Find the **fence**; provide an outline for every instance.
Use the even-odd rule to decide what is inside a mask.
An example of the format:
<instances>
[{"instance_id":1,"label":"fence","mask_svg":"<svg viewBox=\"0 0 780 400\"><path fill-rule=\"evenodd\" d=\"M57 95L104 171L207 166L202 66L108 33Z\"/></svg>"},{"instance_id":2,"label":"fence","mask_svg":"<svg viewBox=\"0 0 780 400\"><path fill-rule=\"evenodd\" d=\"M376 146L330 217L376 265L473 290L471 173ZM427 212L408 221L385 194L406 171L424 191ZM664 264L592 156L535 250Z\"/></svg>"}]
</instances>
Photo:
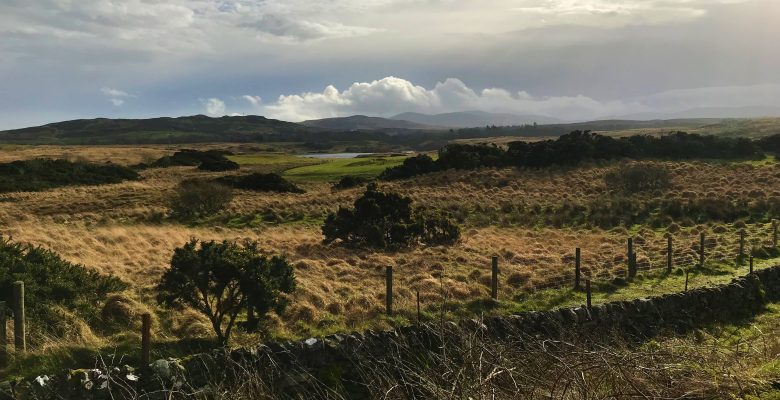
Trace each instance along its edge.
<instances>
[{"instance_id":1,"label":"fence","mask_svg":"<svg viewBox=\"0 0 780 400\"><path fill-rule=\"evenodd\" d=\"M561 260L566 261L561 265L553 266L539 276L530 276L523 284L514 283L509 291L504 288L507 283L506 275L499 269L499 264L503 263L502 269L517 269L522 267L509 262L502 262L499 256L491 256L490 279L484 299L498 300L502 290L513 295L536 292L540 290L570 288L581 290L585 289L587 303L591 301L590 289L597 283L613 282L617 279L630 280L636 278L638 274L654 271L666 271L670 273L679 269L685 276L685 284L679 289L688 290L688 272L711 267L747 267L753 272L754 258L766 258L771 254L778 256L778 222L774 221L770 224L760 224L744 227L736 232L731 232L721 226L709 231L704 230L661 234L655 233L641 237L629 236L625 238L623 254L617 256L613 254L602 255L596 260L587 259L582 248L575 248L568 254L563 254ZM403 313L412 318L420 318L420 293L413 283L405 286L393 283L393 267L386 267L384 276L387 290L384 296L388 315ZM443 304L447 300L445 284L442 280L440 300Z\"/></svg>"}]
</instances>

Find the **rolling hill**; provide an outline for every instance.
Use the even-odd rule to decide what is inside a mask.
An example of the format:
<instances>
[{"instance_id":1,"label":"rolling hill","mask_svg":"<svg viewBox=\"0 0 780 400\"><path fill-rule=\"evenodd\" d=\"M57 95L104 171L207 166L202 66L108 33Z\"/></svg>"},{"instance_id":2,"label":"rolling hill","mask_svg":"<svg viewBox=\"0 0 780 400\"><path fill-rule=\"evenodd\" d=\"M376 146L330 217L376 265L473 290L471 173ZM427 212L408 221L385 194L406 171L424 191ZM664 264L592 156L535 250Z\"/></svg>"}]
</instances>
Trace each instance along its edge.
<instances>
[{"instance_id":1,"label":"rolling hill","mask_svg":"<svg viewBox=\"0 0 780 400\"><path fill-rule=\"evenodd\" d=\"M0 142L11 143L50 144L98 144L165 143L226 142L263 141L264 136L291 133L306 133L314 129L294 123L271 119L260 116L240 116L213 118L203 115L175 117L166 117L143 119L109 119L105 118L73 120L48 124L40 126L4 131L0 132Z\"/></svg>"}]
</instances>

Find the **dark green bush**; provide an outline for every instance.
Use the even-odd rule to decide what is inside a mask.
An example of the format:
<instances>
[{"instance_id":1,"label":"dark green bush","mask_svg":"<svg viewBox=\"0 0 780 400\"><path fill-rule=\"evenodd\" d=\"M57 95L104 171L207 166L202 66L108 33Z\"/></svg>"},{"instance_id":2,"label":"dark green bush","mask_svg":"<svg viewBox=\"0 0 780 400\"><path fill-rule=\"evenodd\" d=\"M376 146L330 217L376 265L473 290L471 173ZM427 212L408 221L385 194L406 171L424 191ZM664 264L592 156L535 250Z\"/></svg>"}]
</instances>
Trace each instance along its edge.
<instances>
[{"instance_id":1,"label":"dark green bush","mask_svg":"<svg viewBox=\"0 0 780 400\"><path fill-rule=\"evenodd\" d=\"M430 156L423 154L422 154L405 159L402 165L388 168L379 175L379 180L395 180L406 179L414 176L437 171L439 168L435 161Z\"/></svg>"},{"instance_id":2,"label":"dark green bush","mask_svg":"<svg viewBox=\"0 0 780 400\"><path fill-rule=\"evenodd\" d=\"M237 189L260 191L284 192L291 193L305 193L305 191L296 185L277 174L273 173L266 174L258 173L241 176L229 176L217 178L217 182L231 186Z\"/></svg>"},{"instance_id":3,"label":"dark green bush","mask_svg":"<svg viewBox=\"0 0 780 400\"><path fill-rule=\"evenodd\" d=\"M60 306L76 314L92 325L99 319L101 303L105 300L108 294L126 289L127 285L116 277L103 275L78 264L72 264L62 259L54 252L22 243L15 243L10 240L0 237L0 301L5 301L9 307L12 303L12 287L14 282L21 281L25 283L26 315L30 322L31 329L59 335L64 328L62 317L54 310L54 306Z\"/></svg>"},{"instance_id":4,"label":"dark green bush","mask_svg":"<svg viewBox=\"0 0 780 400\"><path fill-rule=\"evenodd\" d=\"M348 175L343 177L331 187L335 190L342 190L351 188L363 185L369 182L369 179L356 176Z\"/></svg>"},{"instance_id":5,"label":"dark green bush","mask_svg":"<svg viewBox=\"0 0 780 400\"><path fill-rule=\"evenodd\" d=\"M76 185L96 185L117 183L127 180L136 180L140 178L137 172L127 167L110 164L95 164L83 162L73 162L60 159L42 159L26 160L0 164L0 193L23 191L39 191L58 187Z\"/></svg>"},{"instance_id":6,"label":"dark green bush","mask_svg":"<svg viewBox=\"0 0 780 400\"><path fill-rule=\"evenodd\" d=\"M387 169L379 177L384 180L403 179L413 176L451 168L460 169L474 169L484 167L504 167L511 166L541 168L555 165L573 166L585 161L612 160L628 158L635 159L669 159L674 160L704 158L709 159L726 159L763 158L765 154L761 148L772 149L777 145L775 139L767 139L760 142L755 142L745 138L735 138L715 136L706 136L681 132L663 136L638 135L621 138L613 138L592 133L588 131L575 131L555 139L536 142L511 142L505 149L492 145L478 145L450 144L439 150L439 158L435 161L424 155L405 160L404 165Z\"/></svg>"},{"instance_id":7,"label":"dark green bush","mask_svg":"<svg viewBox=\"0 0 780 400\"><path fill-rule=\"evenodd\" d=\"M662 166L649 163L637 163L635 164L620 166L607 173L604 178L607 188L612 191L620 191L630 193L664 189L671 187L671 175L668 169Z\"/></svg>"},{"instance_id":8,"label":"dark green bush","mask_svg":"<svg viewBox=\"0 0 780 400\"><path fill-rule=\"evenodd\" d=\"M203 160L198 167L199 170L214 172L220 172L237 170L241 167L236 163L224 157L221 159L213 159Z\"/></svg>"},{"instance_id":9,"label":"dark green bush","mask_svg":"<svg viewBox=\"0 0 780 400\"><path fill-rule=\"evenodd\" d=\"M213 215L227 207L232 200L233 196L232 188L217 182L202 180L187 180L180 183L171 201L171 213L173 217L185 220Z\"/></svg>"},{"instance_id":10,"label":"dark green bush","mask_svg":"<svg viewBox=\"0 0 780 400\"><path fill-rule=\"evenodd\" d=\"M134 167L140 169L150 167L159 168L163 168L175 166L197 166L200 170L219 172L239 169L239 165L225 157L231 153L223 151L215 150L202 151L189 149L183 149L170 156L166 156L159 159L151 164L139 164Z\"/></svg>"},{"instance_id":11,"label":"dark green bush","mask_svg":"<svg viewBox=\"0 0 780 400\"><path fill-rule=\"evenodd\" d=\"M264 318L270 310L282 313L288 303L282 293L293 293L296 285L293 267L283 258L275 256L269 259L261 253L256 242L247 242L242 246L232 242L199 242L194 239L176 250L171 260L171 267L166 271L157 287L158 301L164 305L173 307L190 306L208 317L220 343L227 346L233 328L236 324L239 313L246 311L251 317L252 321L247 321L247 325L253 328L262 323Z\"/></svg>"},{"instance_id":12,"label":"dark green bush","mask_svg":"<svg viewBox=\"0 0 780 400\"><path fill-rule=\"evenodd\" d=\"M460 233L458 227L448 219L441 216L423 214L414 210L411 205L412 199L397 194L380 192L374 184L369 184L364 194L355 201L353 209L340 207L338 211L328 215L322 229L326 244L339 240L347 244L360 247L369 247L385 249L395 249L420 244L436 245L443 244L451 244L458 240Z\"/></svg>"}]
</instances>

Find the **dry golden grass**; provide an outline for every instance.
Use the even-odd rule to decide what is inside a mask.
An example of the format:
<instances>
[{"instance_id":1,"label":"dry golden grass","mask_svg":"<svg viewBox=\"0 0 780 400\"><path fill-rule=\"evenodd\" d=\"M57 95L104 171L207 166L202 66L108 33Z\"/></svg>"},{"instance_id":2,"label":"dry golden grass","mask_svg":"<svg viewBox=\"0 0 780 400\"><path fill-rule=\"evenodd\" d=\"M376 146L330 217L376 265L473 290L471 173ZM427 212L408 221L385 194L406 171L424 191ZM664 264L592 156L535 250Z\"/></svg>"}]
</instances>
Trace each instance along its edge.
<instances>
[{"instance_id":1,"label":"dry golden grass","mask_svg":"<svg viewBox=\"0 0 780 400\"><path fill-rule=\"evenodd\" d=\"M629 234L635 237L640 268L663 267L666 244L663 231L647 229L584 230L490 226L465 226L459 243L450 247L426 247L387 253L350 249L336 245L323 245L319 225L305 222L234 229L226 226L187 226L166 220L152 224L166 213L168 199L180 180L196 177L213 177L221 174L200 172L191 167L143 170L141 181L102 186L67 187L43 192L0 195L0 234L55 250L67 259L117 276L133 285L131 296L155 308L150 290L169 263L172 251L193 237L204 240L257 240L267 252L286 255L295 267L300 286L287 313L271 319L279 333L291 335L314 326L324 329L333 321L357 329L384 311L384 267L395 267L397 307L411 308L417 290L424 305L440 301L444 285L449 300L470 301L487 295L491 255L500 256L502 294L508 296L544 285L571 281L575 247L581 247L585 272L615 276L624 274L626 259L625 241ZM612 166L585 166L577 169L448 171L403 182L381 183L381 187L411 196L418 205L441 209L464 207L475 212L514 204L545 205L596 199L606 191L602 177ZM745 198L780 198L780 167L773 165L691 163L663 163L672 170L673 187L666 195L681 197L715 196L733 199ZM349 205L362 192L360 188L335 192L325 183L303 183L306 194L281 194L238 191L227 212L240 215L272 211L281 215L301 214L313 222L342 205ZM0 152L0 161L32 157L69 155L95 161L110 161L131 164L174 151L175 147L151 146L147 147L28 147ZM708 252L714 260L736 257L737 234L735 226L720 225L705 227L709 233ZM678 253L674 260L681 266L694 264L699 227L687 227L675 232ZM201 320L187 313L178 315L169 335L205 334ZM765 243L769 237L768 225L748 226L750 245ZM264 166L252 166L241 170L263 170Z\"/></svg>"}]
</instances>

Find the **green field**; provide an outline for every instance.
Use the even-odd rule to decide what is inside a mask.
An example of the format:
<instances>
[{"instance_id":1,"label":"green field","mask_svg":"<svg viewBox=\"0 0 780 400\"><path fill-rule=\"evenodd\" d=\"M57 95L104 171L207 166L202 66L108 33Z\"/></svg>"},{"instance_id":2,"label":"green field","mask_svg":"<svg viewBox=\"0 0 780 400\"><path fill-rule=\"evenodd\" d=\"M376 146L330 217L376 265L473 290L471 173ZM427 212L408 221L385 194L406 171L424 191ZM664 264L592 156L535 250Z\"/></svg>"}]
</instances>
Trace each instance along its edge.
<instances>
[{"instance_id":1,"label":"green field","mask_svg":"<svg viewBox=\"0 0 780 400\"><path fill-rule=\"evenodd\" d=\"M241 165L245 165L249 166L254 165L299 165L301 166L321 163L323 161L315 159L303 157L282 153L262 153L258 154L250 154L234 155L227 157L231 160Z\"/></svg>"},{"instance_id":2,"label":"green field","mask_svg":"<svg viewBox=\"0 0 780 400\"><path fill-rule=\"evenodd\" d=\"M407 156L394 156L386 157L376 156L372 157L343 159L325 159L323 163L295 168L285 171L284 176L292 180L299 181L335 181L344 176L349 175L371 178L375 177L387 168L400 165Z\"/></svg>"}]
</instances>

